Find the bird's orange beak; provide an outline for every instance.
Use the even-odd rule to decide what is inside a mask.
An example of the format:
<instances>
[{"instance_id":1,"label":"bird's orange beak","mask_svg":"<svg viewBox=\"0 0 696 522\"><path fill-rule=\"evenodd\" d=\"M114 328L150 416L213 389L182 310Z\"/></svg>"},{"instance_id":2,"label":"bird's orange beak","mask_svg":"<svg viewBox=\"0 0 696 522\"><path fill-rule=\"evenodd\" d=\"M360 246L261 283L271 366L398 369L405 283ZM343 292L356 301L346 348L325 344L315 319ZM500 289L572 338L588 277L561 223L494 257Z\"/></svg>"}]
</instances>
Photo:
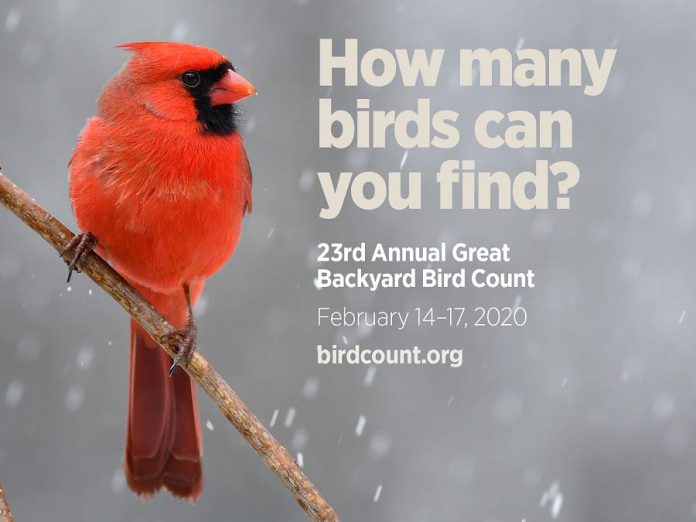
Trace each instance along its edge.
<instances>
[{"instance_id":1,"label":"bird's orange beak","mask_svg":"<svg viewBox=\"0 0 696 522\"><path fill-rule=\"evenodd\" d=\"M255 87L247 80L242 76L234 71L229 69L221 79L214 85L209 94L212 106L235 103L247 97L256 93Z\"/></svg>"}]
</instances>

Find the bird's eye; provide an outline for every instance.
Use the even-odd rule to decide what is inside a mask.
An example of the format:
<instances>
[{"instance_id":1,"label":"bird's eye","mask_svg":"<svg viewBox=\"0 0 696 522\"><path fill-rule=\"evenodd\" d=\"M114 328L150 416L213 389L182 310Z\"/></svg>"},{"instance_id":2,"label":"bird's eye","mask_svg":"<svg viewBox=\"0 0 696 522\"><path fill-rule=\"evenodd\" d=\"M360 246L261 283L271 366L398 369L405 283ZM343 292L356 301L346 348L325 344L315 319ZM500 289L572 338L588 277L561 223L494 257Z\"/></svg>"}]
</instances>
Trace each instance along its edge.
<instances>
[{"instance_id":1,"label":"bird's eye","mask_svg":"<svg viewBox=\"0 0 696 522\"><path fill-rule=\"evenodd\" d=\"M201 79L199 73L193 71L189 71L182 74L181 79L186 86L194 88L201 84Z\"/></svg>"}]
</instances>

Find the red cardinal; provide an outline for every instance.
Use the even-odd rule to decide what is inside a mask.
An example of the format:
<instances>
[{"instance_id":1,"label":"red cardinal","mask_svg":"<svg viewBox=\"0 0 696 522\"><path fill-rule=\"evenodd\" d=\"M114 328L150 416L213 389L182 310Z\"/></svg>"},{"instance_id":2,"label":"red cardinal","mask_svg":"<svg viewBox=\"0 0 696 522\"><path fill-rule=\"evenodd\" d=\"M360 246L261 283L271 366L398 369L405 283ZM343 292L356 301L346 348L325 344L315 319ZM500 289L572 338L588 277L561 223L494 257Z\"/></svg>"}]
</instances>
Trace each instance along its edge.
<instances>
[{"instance_id":1,"label":"red cardinal","mask_svg":"<svg viewBox=\"0 0 696 522\"><path fill-rule=\"evenodd\" d=\"M121 45L134 55L105 86L98 101L98 114L87 122L70 163L70 198L81 233L64 248L64 253L73 250L68 279L90 249L95 249L177 328L167 338L179 348L174 364L141 327L131 320L130 388L125 463L125 474L132 491L148 497L164 486L175 496L195 500L202 491L202 447L195 388L185 371L171 374L181 360L188 362L195 349L196 331L192 310L201 293L206 279L220 269L231 256L239 238L243 216L252 209L252 175L237 124L234 103L256 92L254 87L238 73L226 57L210 48L178 43L146 42Z\"/></svg>"}]
</instances>

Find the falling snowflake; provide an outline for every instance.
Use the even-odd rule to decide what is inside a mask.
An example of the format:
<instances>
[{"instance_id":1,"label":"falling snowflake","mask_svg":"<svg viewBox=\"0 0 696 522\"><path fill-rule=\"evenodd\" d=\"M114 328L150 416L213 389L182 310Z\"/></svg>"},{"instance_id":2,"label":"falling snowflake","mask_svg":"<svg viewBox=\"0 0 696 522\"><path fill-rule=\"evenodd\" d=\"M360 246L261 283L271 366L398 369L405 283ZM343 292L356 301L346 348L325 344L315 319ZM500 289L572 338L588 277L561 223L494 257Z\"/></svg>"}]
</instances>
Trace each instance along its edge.
<instances>
[{"instance_id":1,"label":"falling snowflake","mask_svg":"<svg viewBox=\"0 0 696 522\"><path fill-rule=\"evenodd\" d=\"M296 414L296 409L292 407L288 409L285 419L284 424L285 427L291 427L294 421Z\"/></svg>"},{"instance_id":2,"label":"falling snowflake","mask_svg":"<svg viewBox=\"0 0 696 522\"><path fill-rule=\"evenodd\" d=\"M377 368L374 366L370 366L367 370L364 379L363 383L365 387L369 387L373 384L376 373Z\"/></svg>"},{"instance_id":3,"label":"falling snowflake","mask_svg":"<svg viewBox=\"0 0 696 522\"><path fill-rule=\"evenodd\" d=\"M113 492L117 492L122 491L124 487L126 482L124 473L122 468L117 468L114 472L111 481L111 488Z\"/></svg>"},{"instance_id":4,"label":"falling snowflake","mask_svg":"<svg viewBox=\"0 0 696 522\"><path fill-rule=\"evenodd\" d=\"M559 483L554 481L550 485L549 487L543 494L540 501L540 506L543 507L549 506L551 517L554 519L558 518L563 504L563 495L560 489Z\"/></svg>"},{"instance_id":5,"label":"falling snowflake","mask_svg":"<svg viewBox=\"0 0 696 522\"><path fill-rule=\"evenodd\" d=\"M8 13L6 17L5 23L5 27L7 32L12 32L16 30L21 20L22 14L20 9L15 7L11 9Z\"/></svg>"},{"instance_id":6,"label":"falling snowflake","mask_svg":"<svg viewBox=\"0 0 696 522\"><path fill-rule=\"evenodd\" d=\"M364 415L360 415L360 416L356 425L355 429L355 433L358 437L362 436L365 427L366 421L366 419Z\"/></svg>"},{"instance_id":7,"label":"falling snowflake","mask_svg":"<svg viewBox=\"0 0 696 522\"><path fill-rule=\"evenodd\" d=\"M409 149L406 149L404 152L400 162L399 168L400 170L403 169L404 166L408 157L409 151Z\"/></svg>"},{"instance_id":8,"label":"falling snowflake","mask_svg":"<svg viewBox=\"0 0 696 522\"><path fill-rule=\"evenodd\" d=\"M24 388L22 382L18 380L14 380L9 383L6 392L5 397L5 401L8 406L12 408L16 407L19 403L23 395Z\"/></svg>"},{"instance_id":9,"label":"falling snowflake","mask_svg":"<svg viewBox=\"0 0 696 522\"><path fill-rule=\"evenodd\" d=\"M525 41L525 37L523 36L521 36L518 40L516 44L515 51L519 51L523 48Z\"/></svg>"},{"instance_id":10,"label":"falling snowflake","mask_svg":"<svg viewBox=\"0 0 696 522\"><path fill-rule=\"evenodd\" d=\"M379 499L381 495L383 487L381 483L377 488L373 497L373 502L377 502Z\"/></svg>"},{"instance_id":11,"label":"falling snowflake","mask_svg":"<svg viewBox=\"0 0 696 522\"><path fill-rule=\"evenodd\" d=\"M83 345L80 349L77 356L77 363L80 368L84 369L88 369L93 361L94 355L94 348L90 345Z\"/></svg>"},{"instance_id":12,"label":"falling snowflake","mask_svg":"<svg viewBox=\"0 0 696 522\"><path fill-rule=\"evenodd\" d=\"M315 377L309 377L305 382L303 388L303 396L306 398L312 398L316 396L318 392L319 386L319 380Z\"/></svg>"},{"instance_id":13,"label":"falling snowflake","mask_svg":"<svg viewBox=\"0 0 696 522\"><path fill-rule=\"evenodd\" d=\"M78 385L74 385L69 389L65 399L65 404L66 408L70 411L75 411L79 409L82 405L84 399L85 393L83 388Z\"/></svg>"},{"instance_id":14,"label":"falling snowflake","mask_svg":"<svg viewBox=\"0 0 696 522\"><path fill-rule=\"evenodd\" d=\"M306 192L310 190L314 184L316 174L313 169L307 169L303 170L300 176L299 181L299 186L302 191Z\"/></svg>"},{"instance_id":15,"label":"falling snowflake","mask_svg":"<svg viewBox=\"0 0 696 522\"><path fill-rule=\"evenodd\" d=\"M375 459L379 459L385 456L389 451L391 447L391 438L386 434L382 433L378 433L373 436L370 441L368 450L371 457Z\"/></svg>"},{"instance_id":16,"label":"falling snowflake","mask_svg":"<svg viewBox=\"0 0 696 522\"><path fill-rule=\"evenodd\" d=\"M181 20L176 23L172 31L171 36L172 40L175 41L180 42L185 40L189 32L187 21Z\"/></svg>"}]
</instances>

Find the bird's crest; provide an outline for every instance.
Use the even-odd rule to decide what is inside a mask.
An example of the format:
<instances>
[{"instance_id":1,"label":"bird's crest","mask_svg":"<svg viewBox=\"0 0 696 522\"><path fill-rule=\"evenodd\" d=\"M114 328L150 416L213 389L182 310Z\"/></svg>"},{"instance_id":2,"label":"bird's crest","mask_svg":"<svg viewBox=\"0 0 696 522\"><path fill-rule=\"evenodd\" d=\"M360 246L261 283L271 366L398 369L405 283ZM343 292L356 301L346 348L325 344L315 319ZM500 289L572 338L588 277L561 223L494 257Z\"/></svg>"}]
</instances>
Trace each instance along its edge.
<instances>
[{"instance_id":1,"label":"bird's crest","mask_svg":"<svg viewBox=\"0 0 696 522\"><path fill-rule=\"evenodd\" d=\"M202 70L211 69L229 61L224 55L208 47L176 42L152 41L134 42L120 44L115 47L129 51L149 62L153 62L164 68L174 67L178 69L182 67L195 70Z\"/></svg>"}]
</instances>

